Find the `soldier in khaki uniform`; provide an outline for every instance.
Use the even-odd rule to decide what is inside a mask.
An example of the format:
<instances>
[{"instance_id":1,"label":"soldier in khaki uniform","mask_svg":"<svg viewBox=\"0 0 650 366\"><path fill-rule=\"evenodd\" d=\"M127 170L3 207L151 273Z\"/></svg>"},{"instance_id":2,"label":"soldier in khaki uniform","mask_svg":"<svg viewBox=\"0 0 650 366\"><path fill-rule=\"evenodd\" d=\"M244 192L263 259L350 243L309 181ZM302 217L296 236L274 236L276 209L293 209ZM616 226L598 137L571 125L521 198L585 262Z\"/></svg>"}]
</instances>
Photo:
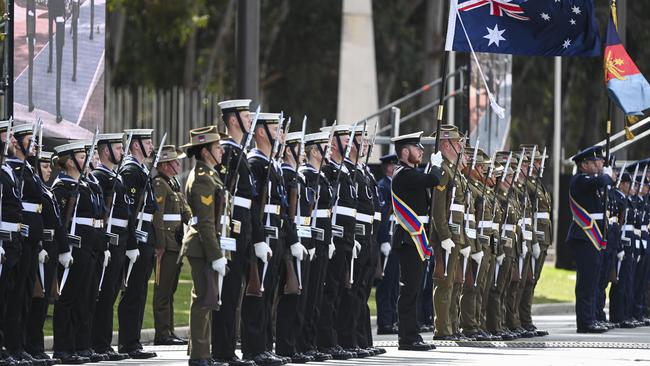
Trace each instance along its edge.
<instances>
[{"instance_id":1,"label":"soldier in khaki uniform","mask_svg":"<svg viewBox=\"0 0 650 366\"><path fill-rule=\"evenodd\" d=\"M460 172L466 163L466 159L463 155L463 138L455 126L441 125L440 147L444 160L441 167L442 173L440 184L433 189L433 213L434 229L431 235L436 261L434 276L434 295L435 329L434 340L458 340L453 327L453 323L458 321L459 307L458 299L460 294L462 278L462 257L461 252L469 254L471 248L463 230L463 218L465 211L465 180Z\"/></svg>"},{"instance_id":2,"label":"soldier in khaki uniform","mask_svg":"<svg viewBox=\"0 0 650 366\"><path fill-rule=\"evenodd\" d=\"M531 269L528 273L522 289L521 300L519 304L519 315L522 327L528 331L533 332L538 336L548 335L547 331L539 330L533 325L532 318L532 306L535 287L540 277L548 249L552 242L552 227L550 217L552 203L550 195L539 178L542 161L549 157L544 155L533 145L521 145L520 148L525 149L531 155L527 155L534 165L532 173L527 182L530 202L533 235L535 242L531 247ZM525 161L521 169L527 169L528 165ZM535 157L531 157L534 149L536 152Z\"/></svg>"},{"instance_id":3,"label":"soldier in khaki uniform","mask_svg":"<svg viewBox=\"0 0 650 366\"><path fill-rule=\"evenodd\" d=\"M180 159L186 158L185 154L173 145L165 145L162 150L157 171L158 175L154 179L154 192L159 209L153 216L153 221L157 240L155 244L155 279L153 305L155 332L154 345L182 345L187 344L186 340L181 339L174 334L174 309L173 302L178 282L182 264L178 257L183 236L183 224L189 222L192 216L191 211L182 193L180 184L176 177L181 171Z\"/></svg>"},{"instance_id":4,"label":"soldier in khaki uniform","mask_svg":"<svg viewBox=\"0 0 650 366\"><path fill-rule=\"evenodd\" d=\"M181 255L188 257L193 281L192 296L190 308L189 365L198 366L228 365L224 363L217 363L212 361L210 348L211 342L211 319L212 309L218 308L215 299L208 296L208 291L215 288L209 288L216 273L218 283L218 276L225 277L227 260L221 248L216 224L219 222L217 216L218 195L223 186L218 174L213 167L221 163L223 150L219 143L222 137L214 126L190 130L191 142L181 147L187 148L187 155L196 159L195 167L189 174L185 189L187 200L194 215L189 229L184 235Z\"/></svg>"},{"instance_id":5,"label":"soldier in khaki uniform","mask_svg":"<svg viewBox=\"0 0 650 366\"><path fill-rule=\"evenodd\" d=\"M476 277L481 275L480 268L483 264L483 258L484 254L482 245L477 236L477 227L476 216L479 211L482 198L482 189L471 176L477 165L475 161L470 161L464 170L464 174L468 179L466 185L466 205L464 219L465 225L465 233L471 244L471 254L463 258L463 269L464 273L461 300L461 304L460 325L462 329L462 335L479 341L490 340L490 338L479 330L479 321L476 310L478 293L478 282ZM478 148L467 145L466 150L467 154L472 154L472 160L477 160L482 158L478 153Z\"/></svg>"}]
</instances>

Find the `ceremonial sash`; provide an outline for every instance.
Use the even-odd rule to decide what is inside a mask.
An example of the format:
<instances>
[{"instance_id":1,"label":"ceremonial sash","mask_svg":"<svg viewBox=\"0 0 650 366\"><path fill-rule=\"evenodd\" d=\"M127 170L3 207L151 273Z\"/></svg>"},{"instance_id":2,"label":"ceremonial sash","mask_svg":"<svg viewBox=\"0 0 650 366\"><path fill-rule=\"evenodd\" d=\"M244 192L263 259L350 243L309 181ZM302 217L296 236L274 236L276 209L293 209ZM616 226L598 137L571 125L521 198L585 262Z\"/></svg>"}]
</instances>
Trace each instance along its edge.
<instances>
[{"instance_id":1,"label":"ceremonial sash","mask_svg":"<svg viewBox=\"0 0 650 366\"><path fill-rule=\"evenodd\" d=\"M573 216L574 222L583 230L585 234L596 248L599 252L601 249L606 247L606 240L604 240L595 219L591 216L589 212L576 202L570 194L570 206Z\"/></svg>"},{"instance_id":2,"label":"ceremonial sash","mask_svg":"<svg viewBox=\"0 0 650 366\"><path fill-rule=\"evenodd\" d=\"M414 243L422 261L431 256L432 252L429 244L424 225L420 220L415 212L403 201L391 191L392 203L395 218L402 228L409 233Z\"/></svg>"}]
</instances>

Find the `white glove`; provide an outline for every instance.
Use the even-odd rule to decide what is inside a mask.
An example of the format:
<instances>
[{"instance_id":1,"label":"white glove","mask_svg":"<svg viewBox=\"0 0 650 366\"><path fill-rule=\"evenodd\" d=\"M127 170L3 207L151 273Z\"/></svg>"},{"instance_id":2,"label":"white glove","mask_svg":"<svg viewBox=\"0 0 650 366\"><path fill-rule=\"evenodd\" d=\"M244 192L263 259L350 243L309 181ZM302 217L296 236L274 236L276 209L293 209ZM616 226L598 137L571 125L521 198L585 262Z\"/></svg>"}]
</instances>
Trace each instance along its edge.
<instances>
[{"instance_id":1,"label":"white glove","mask_svg":"<svg viewBox=\"0 0 650 366\"><path fill-rule=\"evenodd\" d=\"M538 259L541 253L541 249L539 243L534 243L532 247L532 254L535 259Z\"/></svg>"},{"instance_id":2,"label":"white glove","mask_svg":"<svg viewBox=\"0 0 650 366\"><path fill-rule=\"evenodd\" d=\"M63 253L59 254L58 258L59 262L64 268L68 268L73 262L72 252L70 251Z\"/></svg>"},{"instance_id":3,"label":"white glove","mask_svg":"<svg viewBox=\"0 0 650 366\"><path fill-rule=\"evenodd\" d=\"M455 246L454 242L450 239L446 239L441 242L441 246L445 251L450 252Z\"/></svg>"},{"instance_id":4,"label":"white glove","mask_svg":"<svg viewBox=\"0 0 650 366\"><path fill-rule=\"evenodd\" d=\"M503 261L505 257L505 254L502 254L498 256L497 255L496 260L500 267L501 266L503 265Z\"/></svg>"},{"instance_id":5,"label":"white glove","mask_svg":"<svg viewBox=\"0 0 650 366\"><path fill-rule=\"evenodd\" d=\"M623 260L625 257L625 252L623 251L621 251L617 253L617 257L619 261L623 261Z\"/></svg>"},{"instance_id":6,"label":"white glove","mask_svg":"<svg viewBox=\"0 0 650 366\"><path fill-rule=\"evenodd\" d=\"M610 166L608 166L603 168L603 174L608 175L611 177L613 177L613 168Z\"/></svg>"},{"instance_id":7,"label":"white glove","mask_svg":"<svg viewBox=\"0 0 650 366\"><path fill-rule=\"evenodd\" d=\"M332 258L334 254L336 249L334 244L335 243L331 242L328 247L328 259L330 259Z\"/></svg>"},{"instance_id":8,"label":"white glove","mask_svg":"<svg viewBox=\"0 0 650 366\"><path fill-rule=\"evenodd\" d=\"M111 259L111 254L109 250L105 250L104 252L104 256L103 267L107 267Z\"/></svg>"},{"instance_id":9,"label":"white glove","mask_svg":"<svg viewBox=\"0 0 650 366\"><path fill-rule=\"evenodd\" d=\"M473 260L478 264L481 262L484 255L483 251L479 251L479 252L472 254L471 255L472 260Z\"/></svg>"},{"instance_id":10,"label":"white glove","mask_svg":"<svg viewBox=\"0 0 650 366\"><path fill-rule=\"evenodd\" d=\"M389 242L385 242L381 244L380 249L381 253L386 257L388 257L391 251L391 246Z\"/></svg>"},{"instance_id":11,"label":"white glove","mask_svg":"<svg viewBox=\"0 0 650 366\"><path fill-rule=\"evenodd\" d=\"M219 259L212 261L211 265L213 270L216 272L218 272L221 276L225 276L226 272L226 269L227 259L224 257L219 258Z\"/></svg>"},{"instance_id":12,"label":"white glove","mask_svg":"<svg viewBox=\"0 0 650 366\"><path fill-rule=\"evenodd\" d=\"M44 263L48 261L48 252L43 249L42 248L38 255L39 264L40 263Z\"/></svg>"},{"instance_id":13,"label":"white glove","mask_svg":"<svg viewBox=\"0 0 650 366\"><path fill-rule=\"evenodd\" d=\"M353 258L358 258L358 255L361 249L361 244L357 241L355 239L352 252Z\"/></svg>"},{"instance_id":14,"label":"white glove","mask_svg":"<svg viewBox=\"0 0 650 366\"><path fill-rule=\"evenodd\" d=\"M430 160L431 165L439 168L442 165L443 159L442 155L440 151L438 151L438 152L431 155Z\"/></svg>"},{"instance_id":15,"label":"white glove","mask_svg":"<svg viewBox=\"0 0 650 366\"><path fill-rule=\"evenodd\" d=\"M290 248L292 256L301 261L303 260L304 256L308 254L307 249L299 242L298 242L291 245Z\"/></svg>"},{"instance_id":16,"label":"white glove","mask_svg":"<svg viewBox=\"0 0 650 366\"><path fill-rule=\"evenodd\" d=\"M269 256L272 256L272 251L269 245L265 242L259 242L254 244L255 255L259 258L262 262L267 263Z\"/></svg>"},{"instance_id":17,"label":"white glove","mask_svg":"<svg viewBox=\"0 0 650 366\"><path fill-rule=\"evenodd\" d=\"M528 248L527 245L523 244L522 246L522 250L521 257L525 257L526 256L528 252Z\"/></svg>"},{"instance_id":18,"label":"white glove","mask_svg":"<svg viewBox=\"0 0 650 366\"><path fill-rule=\"evenodd\" d=\"M135 263L138 259L140 255L140 253L139 249L136 248L136 249L127 250L126 252L126 256L128 257L131 262Z\"/></svg>"},{"instance_id":19,"label":"white glove","mask_svg":"<svg viewBox=\"0 0 650 366\"><path fill-rule=\"evenodd\" d=\"M315 248L311 248L313 249L308 249L309 260L312 261L315 255Z\"/></svg>"},{"instance_id":20,"label":"white glove","mask_svg":"<svg viewBox=\"0 0 650 366\"><path fill-rule=\"evenodd\" d=\"M4 256L5 255L5 251L1 246L0 248L0 257Z\"/></svg>"},{"instance_id":21,"label":"white glove","mask_svg":"<svg viewBox=\"0 0 650 366\"><path fill-rule=\"evenodd\" d=\"M468 258L471 252L471 247L469 246L466 247L460 250L460 253L463 257Z\"/></svg>"}]
</instances>

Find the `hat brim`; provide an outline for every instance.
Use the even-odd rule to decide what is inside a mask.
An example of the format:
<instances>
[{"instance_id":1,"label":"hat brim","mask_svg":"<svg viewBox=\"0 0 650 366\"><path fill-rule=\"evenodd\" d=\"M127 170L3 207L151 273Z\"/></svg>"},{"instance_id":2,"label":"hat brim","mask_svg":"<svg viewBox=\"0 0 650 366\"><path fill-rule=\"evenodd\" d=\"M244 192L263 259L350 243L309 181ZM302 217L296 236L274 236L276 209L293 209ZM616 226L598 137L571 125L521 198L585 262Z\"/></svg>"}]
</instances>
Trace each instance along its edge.
<instances>
[{"instance_id":1,"label":"hat brim","mask_svg":"<svg viewBox=\"0 0 650 366\"><path fill-rule=\"evenodd\" d=\"M214 135L204 141L196 142L191 142L187 144L179 146L179 148L185 149L196 146L200 146L210 144L215 142L219 142L221 140L221 136L216 134L214 134Z\"/></svg>"}]
</instances>

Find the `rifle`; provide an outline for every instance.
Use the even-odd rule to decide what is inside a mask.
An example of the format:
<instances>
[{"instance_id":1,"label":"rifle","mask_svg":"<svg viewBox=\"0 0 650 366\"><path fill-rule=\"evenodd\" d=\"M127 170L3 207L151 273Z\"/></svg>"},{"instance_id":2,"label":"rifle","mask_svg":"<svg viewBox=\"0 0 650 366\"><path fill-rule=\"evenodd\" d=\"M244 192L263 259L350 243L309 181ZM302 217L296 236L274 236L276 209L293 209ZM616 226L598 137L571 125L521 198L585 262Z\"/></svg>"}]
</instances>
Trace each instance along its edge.
<instances>
[{"instance_id":1,"label":"rifle","mask_svg":"<svg viewBox=\"0 0 650 366\"><path fill-rule=\"evenodd\" d=\"M471 171L475 169L477 153L478 153L479 140L477 139L476 143L472 157L470 168L466 173L467 184L464 191L466 205L465 206L465 211L463 217L464 225L464 229L468 234L472 230L476 233L476 229L469 228L469 220L466 219L470 216L471 198L471 193L470 188L471 184L469 180ZM463 260L462 277L464 283L466 279L467 270L466 272L469 257L464 257ZM477 274L478 276L478 271L480 268L477 268ZM471 279L470 277L470 282L475 282ZM479 267L480 267L480 263L478 263ZM472 273L470 270L470 276Z\"/></svg>"},{"instance_id":2,"label":"rifle","mask_svg":"<svg viewBox=\"0 0 650 366\"><path fill-rule=\"evenodd\" d=\"M294 189L290 190L289 203L289 214L290 218L294 223L296 215L302 217L300 210L301 193L298 186ZM296 161L296 172L300 164L300 158L304 152L305 144L305 137L307 117L306 114L303 119L301 135L302 136ZM309 226L307 226L308 231L304 235L304 223L299 221L297 231L299 240L302 244L302 237L307 237L311 238L311 230ZM296 271L298 283L298 291L302 290L302 277L301 262L297 257L295 262L296 266ZM291 282L294 278L290 276L290 272L288 269L285 289L285 293L293 293L289 287L289 285L294 286ZM297 192L295 195L294 203L292 205L292 190ZM294 206L294 213L292 218L291 211ZM309 216L312 215L310 211Z\"/></svg>"},{"instance_id":3,"label":"rifle","mask_svg":"<svg viewBox=\"0 0 650 366\"><path fill-rule=\"evenodd\" d=\"M64 228L70 226L68 237L68 241L73 244L69 245L72 246L81 247L81 237L76 235L76 224L75 220L77 215L79 192L80 185L85 176L91 161L97 142L99 131L97 126L89 150L87 150L82 170L80 171L80 175L74 188L74 192L71 197L67 202L65 219L64 222ZM59 296L62 292L69 275L70 266L64 269L61 282L59 289Z\"/></svg>"},{"instance_id":4,"label":"rifle","mask_svg":"<svg viewBox=\"0 0 650 366\"><path fill-rule=\"evenodd\" d=\"M337 189L333 190L335 196L331 198L334 203L332 210L332 236L343 237L343 227L336 224L337 220L337 213L340 189L340 181L342 172L344 168L344 163L346 159L348 159L351 151L351 147L353 142L351 141L354 137L354 136L358 122L356 122L352 127L349 140L346 149L338 170L336 181L335 182L336 188Z\"/></svg>"},{"instance_id":5,"label":"rifle","mask_svg":"<svg viewBox=\"0 0 650 366\"><path fill-rule=\"evenodd\" d=\"M358 198L358 184L356 179L359 168L358 167L359 158L362 152L363 139L365 135L367 125L367 121L364 121L363 125L361 143L359 146L361 148L357 149L353 170L352 177L352 181L355 186L355 192ZM349 280L350 287L354 282L353 274L354 270L354 264L355 260L354 249L351 258ZM356 136L353 134L351 138L350 147L353 143L356 144ZM358 227L355 221L355 229ZM360 224L363 226L365 224Z\"/></svg>"},{"instance_id":6,"label":"rifle","mask_svg":"<svg viewBox=\"0 0 650 366\"><path fill-rule=\"evenodd\" d=\"M138 212L138 223L135 232L137 241L145 243L148 241L148 233L142 230L146 205L146 201L148 193L147 186L153 171L157 166L162 153L162 149L166 140L167 134L166 132L162 138L158 148L158 150L153 162L152 168L148 172L145 185L140 192L136 212ZM128 287L128 283L133 266L135 262L130 260L129 263L125 280L125 287ZM131 147L127 147L128 150Z\"/></svg>"},{"instance_id":7,"label":"rifle","mask_svg":"<svg viewBox=\"0 0 650 366\"><path fill-rule=\"evenodd\" d=\"M542 178L545 167L546 155L547 150L545 146L544 148L539 170L534 167L535 156L531 162L531 167L535 170L537 170L537 178L535 181L535 197L534 210L532 218L533 231L538 241L545 239L545 234L542 232L538 232L537 214L539 211L539 196L538 191L540 182ZM533 280L536 275L536 262L537 258L533 254L532 259L532 266Z\"/></svg>"},{"instance_id":8,"label":"rifle","mask_svg":"<svg viewBox=\"0 0 650 366\"><path fill-rule=\"evenodd\" d=\"M5 138L2 155L0 157L0 166L4 165L6 157L8 154L8 148L11 138L13 127L13 118L10 117ZM11 233L0 229L2 240L0 240L0 249L3 245L5 240L11 240ZM2 217L2 211L3 189L3 184L0 179L0 220ZM6 259L4 255L0 257L0 275L1 277L3 264Z\"/></svg>"},{"instance_id":9,"label":"rifle","mask_svg":"<svg viewBox=\"0 0 650 366\"><path fill-rule=\"evenodd\" d=\"M524 241L522 244L522 253L523 251L523 247L528 240L532 241L534 232L531 234L530 239L526 239L526 234L527 230L525 230L526 226L526 210L530 196L528 181L533 172L534 166L534 161L537 151L537 145L534 145L531 156L531 160L529 164L528 172L526 172L524 183L524 188L523 192L524 196L524 204L522 222L522 232ZM519 278L522 278L523 269L525 257L520 255L519 260ZM532 227L532 221L534 218L534 214L532 211L532 205L529 209L531 214L530 218L531 222L530 224ZM534 268L535 262L533 259L532 264Z\"/></svg>"},{"instance_id":10,"label":"rifle","mask_svg":"<svg viewBox=\"0 0 650 366\"><path fill-rule=\"evenodd\" d=\"M320 183L322 168L325 163L325 161L330 159L331 155L331 142L333 138L336 125L338 124L335 120L329 133L328 143L325 148L324 154L321 158L321 162L316 177L315 187L316 193L310 203L311 226L312 234L316 236L316 239L320 241L324 241L324 230L316 227L318 205L320 201Z\"/></svg>"},{"instance_id":11,"label":"rifle","mask_svg":"<svg viewBox=\"0 0 650 366\"><path fill-rule=\"evenodd\" d=\"M648 166L647 162L644 167L643 173L641 179L641 183L640 181L639 187L635 193L635 198L638 200L642 200L643 203L643 199L639 197L641 191L642 191L646 176L648 167ZM638 210L635 206L634 210L635 214L635 219L636 219L638 211ZM640 240L635 243L640 246L641 241ZM644 218L644 216L641 217L641 222L643 222ZM645 209L642 211L644 211L643 215L645 215ZM635 246L636 250L640 248ZM638 256L637 258L636 257L637 261L639 260ZM639 256L642 254L638 252Z\"/></svg>"}]
</instances>

